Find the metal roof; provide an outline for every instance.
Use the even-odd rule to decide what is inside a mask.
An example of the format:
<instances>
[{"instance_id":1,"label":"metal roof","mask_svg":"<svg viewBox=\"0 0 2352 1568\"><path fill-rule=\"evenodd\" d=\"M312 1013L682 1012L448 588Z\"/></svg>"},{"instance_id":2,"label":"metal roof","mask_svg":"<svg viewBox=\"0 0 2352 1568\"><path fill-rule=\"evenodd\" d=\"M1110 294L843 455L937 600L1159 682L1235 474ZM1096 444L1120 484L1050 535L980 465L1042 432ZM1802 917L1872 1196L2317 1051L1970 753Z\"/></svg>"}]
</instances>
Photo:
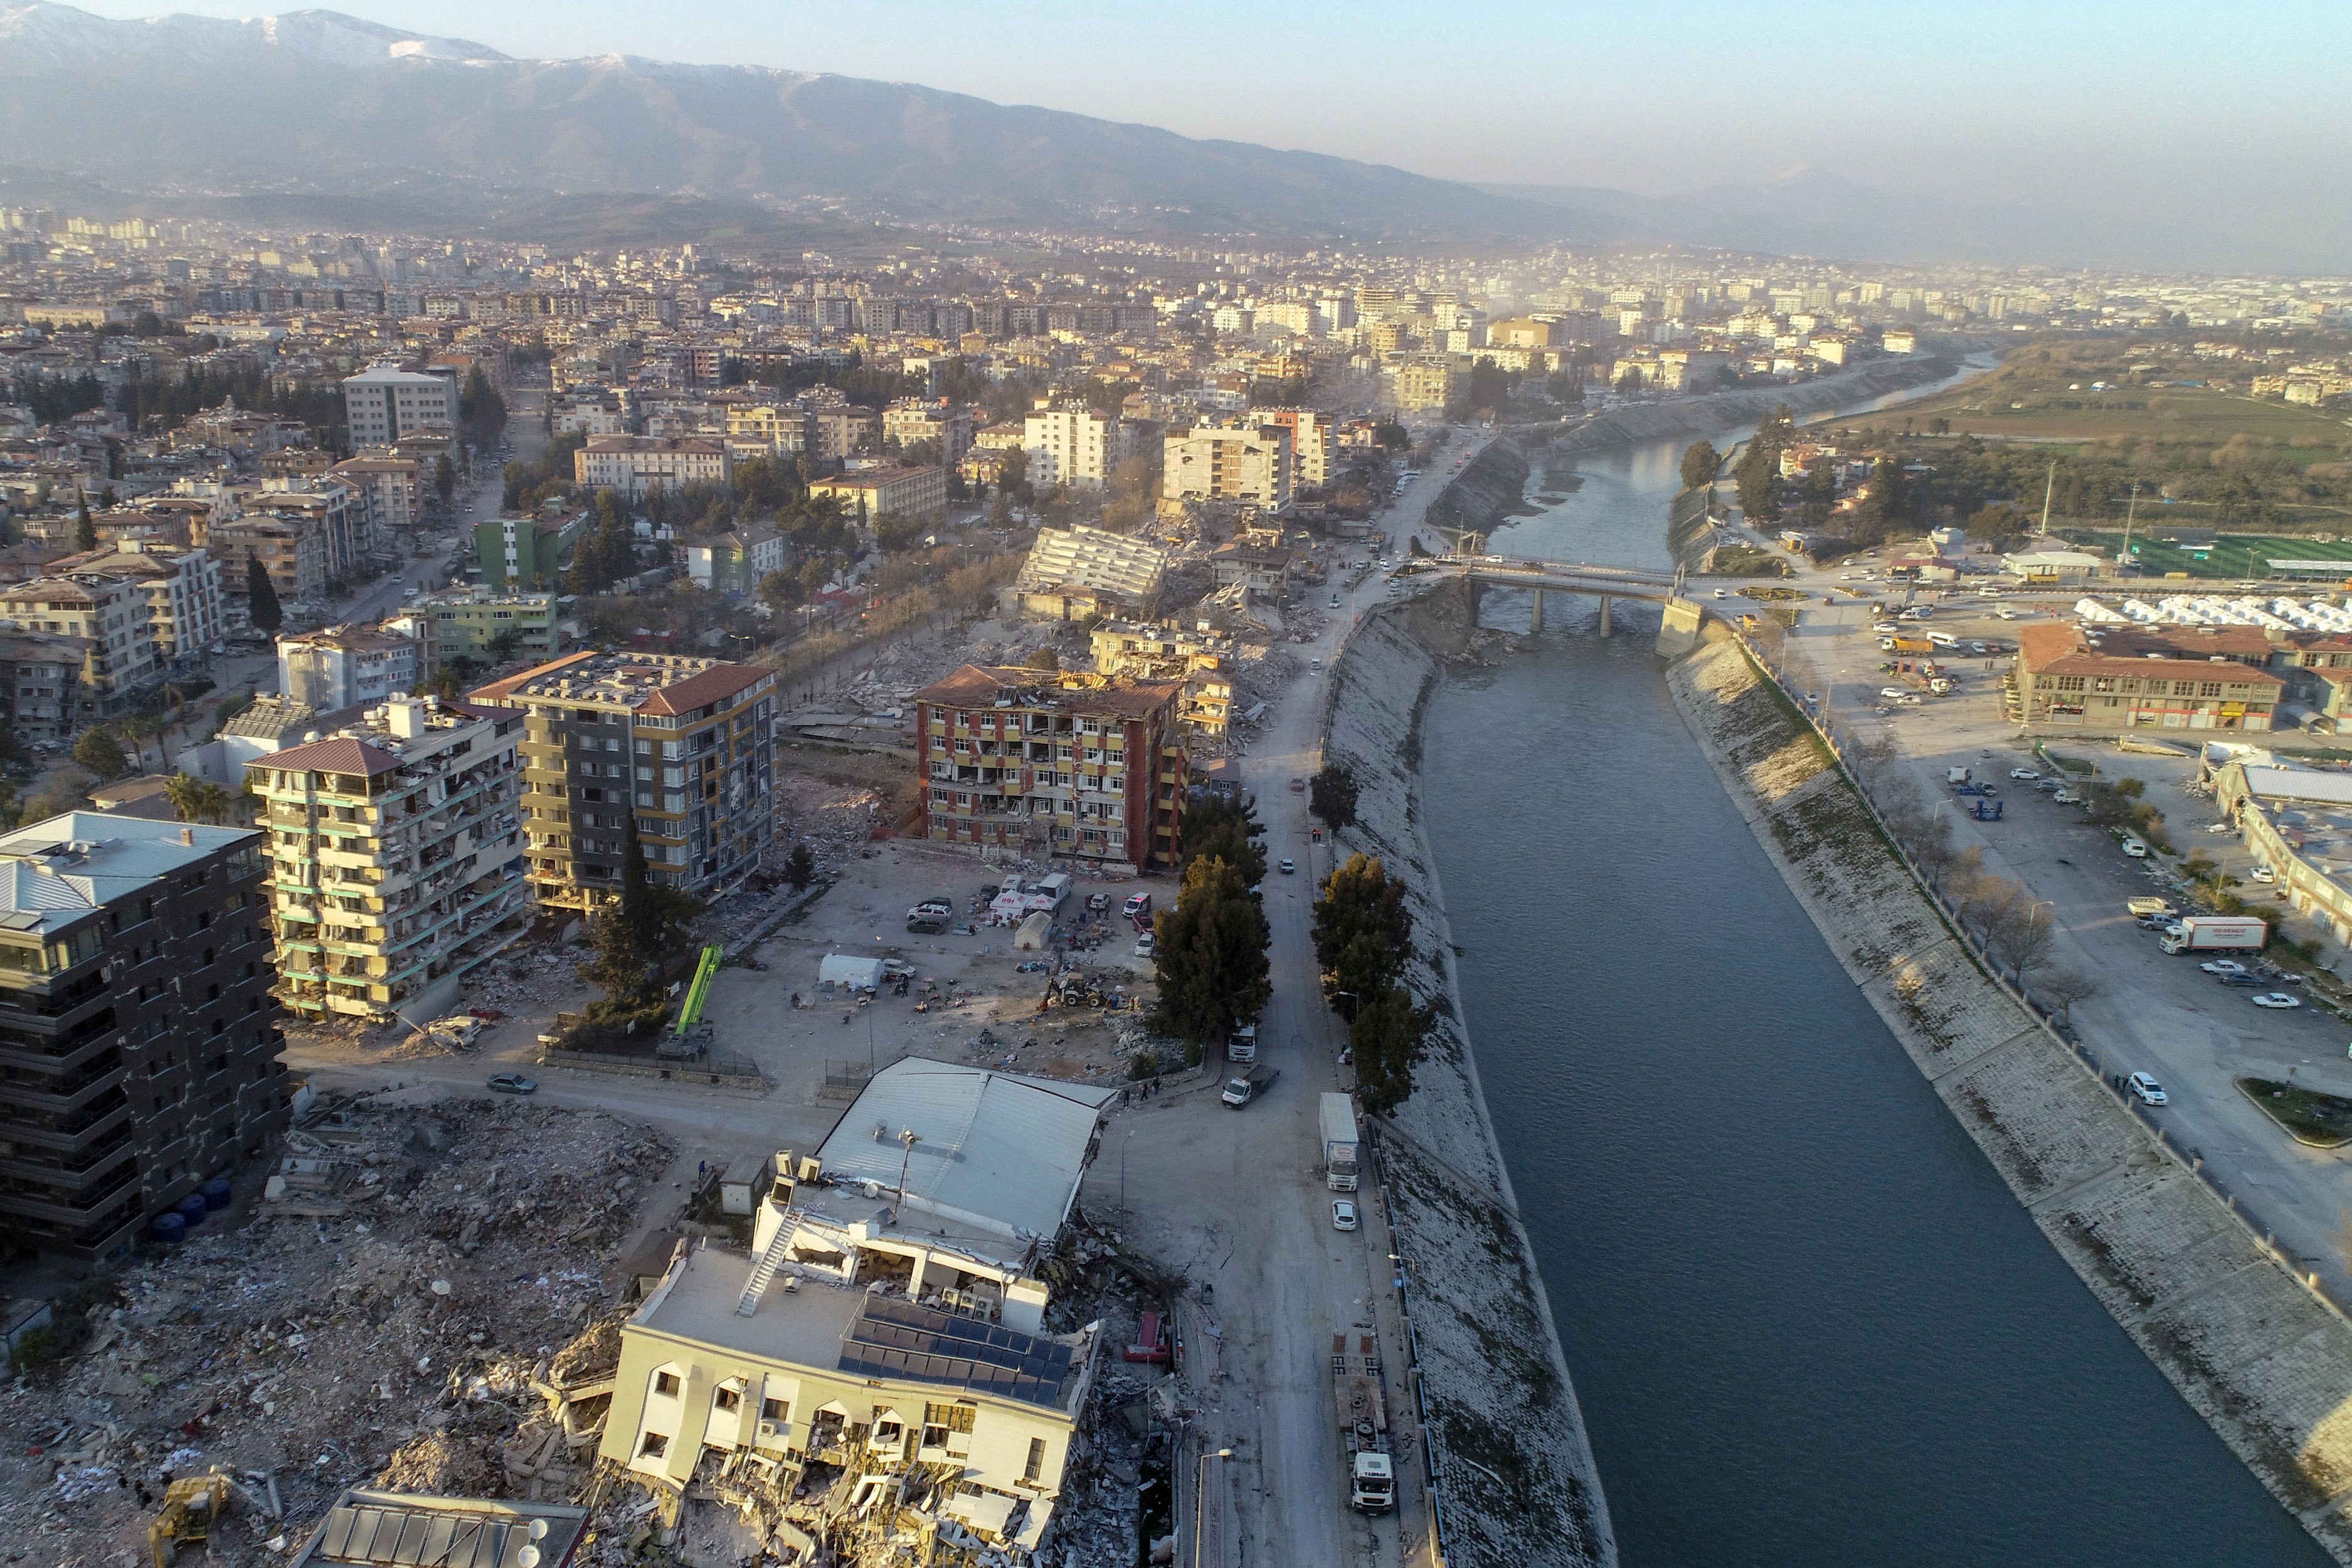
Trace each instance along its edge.
<instances>
[{"instance_id":1,"label":"metal roof","mask_svg":"<svg viewBox=\"0 0 2352 1568\"><path fill-rule=\"evenodd\" d=\"M1101 1107L1118 1091L1109 1086L1067 1083L909 1057L875 1075L818 1152L826 1177L873 1183L896 1194L904 1176L907 1212L929 1214L1008 1237L1056 1236L1084 1173ZM909 1131L916 1136L911 1149L900 1140Z\"/></svg>"},{"instance_id":2,"label":"metal roof","mask_svg":"<svg viewBox=\"0 0 2352 1568\"><path fill-rule=\"evenodd\" d=\"M2242 770L2249 793L2269 800L2289 800L2336 805L2352 805L2352 773L2274 766L2245 765Z\"/></svg>"},{"instance_id":3,"label":"metal roof","mask_svg":"<svg viewBox=\"0 0 2352 1568\"><path fill-rule=\"evenodd\" d=\"M100 907L153 885L169 875L239 843L258 843L261 835L250 830L77 811L32 824L0 837L0 912L8 930L60 930Z\"/></svg>"},{"instance_id":4,"label":"metal roof","mask_svg":"<svg viewBox=\"0 0 2352 1568\"><path fill-rule=\"evenodd\" d=\"M562 1568L586 1529L586 1510L562 1504L451 1498L350 1489L343 1493L289 1568L330 1563L387 1568Z\"/></svg>"},{"instance_id":5,"label":"metal roof","mask_svg":"<svg viewBox=\"0 0 2352 1568\"><path fill-rule=\"evenodd\" d=\"M1064 1386L1073 1373L1074 1352L1069 1344L902 1300L869 1296L843 1336L838 1370L864 1377L881 1377L948 1385L1055 1409L1061 1407Z\"/></svg>"}]
</instances>

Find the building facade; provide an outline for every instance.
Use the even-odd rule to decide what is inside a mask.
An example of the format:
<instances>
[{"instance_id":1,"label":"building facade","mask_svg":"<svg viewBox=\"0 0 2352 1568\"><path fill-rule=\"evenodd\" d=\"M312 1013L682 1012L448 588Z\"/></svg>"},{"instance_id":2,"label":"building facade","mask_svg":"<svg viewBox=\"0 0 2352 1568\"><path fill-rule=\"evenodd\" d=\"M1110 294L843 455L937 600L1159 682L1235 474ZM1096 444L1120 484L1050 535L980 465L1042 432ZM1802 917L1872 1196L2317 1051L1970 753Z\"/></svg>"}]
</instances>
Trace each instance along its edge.
<instances>
[{"instance_id":1,"label":"building facade","mask_svg":"<svg viewBox=\"0 0 2352 1568\"><path fill-rule=\"evenodd\" d=\"M323 714L362 704L374 704L417 689L425 672L417 641L394 632L346 626L298 636L281 637L276 641L279 694Z\"/></svg>"},{"instance_id":2,"label":"building facade","mask_svg":"<svg viewBox=\"0 0 2352 1568\"><path fill-rule=\"evenodd\" d=\"M1247 416L1226 421L1208 421L1163 437L1162 496L1167 499L1242 502L1278 512L1292 504L1295 488L1290 428Z\"/></svg>"},{"instance_id":3,"label":"building facade","mask_svg":"<svg viewBox=\"0 0 2352 1568\"><path fill-rule=\"evenodd\" d=\"M585 510L565 517L532 516L500 516L486 519L476 526L476 550L484 584L492 589L551 586L559 583L564 571L563 560L585 528L592 514Z\"/></svg>"},{"instance_id":4,"label":"building facade","mask_svg":"<svg viewBox=\"0 0 2352 1568\"><path fill-rule=\"evenodd\" d=\"M218 559L206 551L127 538L117 548L66 558L52 563L52 574L78 579L111 576L131 579L142 584L148 599L149 634L156 663L199 658L229 630Z\"/></svg>"},{"instance_id":5,"label":"building facade","mask_svg":"<svg viewBox=\"0 0 2352 1568\"><path fill-rule=\"evenodd\" d=\"M87 649L74 695L77 723L85 725L121 712L134 692L156 676L148 592L144 584L133 578L91 574L79 578L47 577L0 588L0 617L14 622L16 629L84 639Z\"/></svg>"},{"instance_id":6,"label":"building facade","mask_svg":"<svg viewBox=\"0 0 2352 1568\"><path fill-rule=\"evenodd\" d=\"M924 836L934 840L1153 870L1173 868L1181 860L1176 818L1187 786L1188 760L1180 723L1183 683L1051 677L1033 669L966 666L917 694L918 772L925 791Z\"/></svg>"},{"instance_id":7,"label":"building facade","mask_svg":"<svg viewBox=\"0 0 2352 1568\"><path fill-rule=\"evenodd\" d=\"M460 590L420 597L384 625L417 640L423 677L451 666L487 669L519 658L538 665L564 652L558 596L551 593L501 593L486 590Z\"/></svg>"},{"instance_id":8,"label":"building facade","mask_svg":"<svg viewBox=\"0 0 2352 1568\"><path fill-rule=\"evenodd\" d=\"M883 517L928 521L944 521L947 508L947 469L938 467L912 467L898 464L876 464L812 482L810 495L835 499L845 516L866 526Z\"/></svg>"},{"instance_id":9,"label":"building facade","mask_svg":"<svg viewBox=\"0 0 2352 1568\"><path fill-rule=\"evenodd\" d=\"M522 837L517 806L519 714L423 698L397 698L367 711L362 725L252 760L245 765L249 786L262 800L273 868L269 889L275 914L279 994L286 1006L313 1017L334 1014L381 1019L474 966L503 944L497 929L527 910Z\"/></svg>"},{"instance_id":10,"label":"building facade","mask_svg":"<svg viewBox=\"0 0 2352 1568\"><path fill-rule=\"evenodd\" d=\"M697 658L588 649L477 689L476 701L524 711L522 805L529 841L528 878L541 903L586 910L617 891L633 822L654 881L695 891L716 886L755 867L772 837L775 694L772 670Z\"/></svg>"},{"instance_id":11,"label":"building facade","mask_svg":"<svg viewBox=\"0 0 2352 1568\"><path fill-rule=\"evenodd\" d=\"M885 447L894 445L900 450L928 442L935 447L937 464L955 468L971 446L974 428L973 410L943 399L903 399L890 404L881 412Z\"/></svg>"},{"instance_id":12,"label":"building facade","mask_svg":"<svg viewBox=\"0 0 2352 1568\"><path fill-rule=\"evenodd\" d=\"M2023 626L2012 674L2011 715L2030 726L2105 731L2134 729L2270 731L2286 682L2262 667L2272 650L2259 631L2183 628L2177 636L2157 636L2139 631L2109 631L2095 648L2076 627L2053 624Z\"/></svg>"},{"instance_id":13,"label":"building facade","mask_svg":"<svg viewBox=\"0 0 2352 1568\"><path fill-rule=\"evenodd\" d=\"M674 492L694 486L724 487L731 482L732 464L725 440L679 437L611 436L592 437L573 454L576 483L587 488L615 489L634 501L656 489Z\"/></svg>"},{"instance_id":14,"label":"building facade","mask_svg":"<svg viewBox=\"0 0 2352 1568\"><path fill-rule=\"evenodd\" d=\"M422 426L432 426L454 432L458 421L458 392L452 377L404 371L390 365L377 365L344 380L342 385L351 448L387 447Z\"/></svg>"},{"instance_id":15,"label":"building facade","mask_svg":"<svg viewBox=\"0 0 2352 1568\"><path fill-rule=\"evenodd\" d=\"M1024 416L1022 446L1027 457L1027 481L1039 491L1059 485L1075 489L1102 489L1113 470L1134 453L1134 430L1126 421L1080 405L1042 403Z\"/></svg>"},{"instance_id":16,"label":"building facade","mask_svg":"<svg viewBox=\"0 0 2352 1568\"><path fill-rule=\"evenodd\" d=\"M274 1005L262 835L248 831L75 812L0 836L0 893L9 911L0 921L0 1224L16 1242L92 1259L123 1249L148 1222L261 1148L286 1120L288 1102Z\"/></svg>"},{"instance_id":17,"label":"building facade","mask_svg":"<svg viewBox=\"0 0 2352 1568\"><path fill-rule=\"evenodd\" d=\"M89 651L88 639L18 632L0 632L0 704L5 704L5 720L20 742L62 741L71 738L79 710L79 687Z\"/></svg>"}]
</instances>

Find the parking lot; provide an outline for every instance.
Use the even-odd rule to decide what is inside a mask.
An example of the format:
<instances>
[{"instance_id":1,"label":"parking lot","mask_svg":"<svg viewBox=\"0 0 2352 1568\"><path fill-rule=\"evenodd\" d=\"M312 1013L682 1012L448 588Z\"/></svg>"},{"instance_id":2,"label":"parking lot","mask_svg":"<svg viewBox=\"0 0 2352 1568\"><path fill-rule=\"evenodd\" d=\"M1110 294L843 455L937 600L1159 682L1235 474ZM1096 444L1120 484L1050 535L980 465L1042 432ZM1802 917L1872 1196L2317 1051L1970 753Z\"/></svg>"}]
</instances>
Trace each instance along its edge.
<instances>
[{"instance_id":1,"label":"parking lot","mask_svg":"<svg viewBox=\"0 0 2352 1568\"><path fill-rule=\"evenodd\" d=\"M2000 682L2006 660L1958 659L1957 690L1907 706L1885 703L1876 694L1889 680L1867 603L1811 606L1787 642L1817 672L1838 721L1864 734L1880 726L1899 741L1898 766L1951 815L1956 845L1980 847L1986 869L2021 881L2053 921L2051 966L2095 980L2098 991L2071 1008L2071 1023L2110 1077L2146 1070L2165 1087L2168 1104L2150 1114L2272 1229L2284 1247L2341 1290L2352 1289L2345 1229L2352 1186L2346 1153L2296 1143L2235 1087L2242 1077L2272 1079L2352 1096L2352 1025L2315 998L2294 1009L2256 1006L2253 995L2299 989L2267 978L2260 986L2226 985L2200 968L2200 955L2168 956L2125 907L2129 899L2172 892L2179 860L2127 858L2116 832L2089 826L2082 810L2008 776L2012 768L2054 771L2005 716ZM2200 770L2195 756L2123 752L2109 736L2049 738L2050 756L2095 767L2099 779L2138 778L2180 857L2202 855L2246 883L2237 892L2299 941L2318 933L2250 877L2256 859L2236 835L2205 831L2221 816L2210 800L2190 792ZM1959 639L2013 643L2019 624L1994 615L1996 602L2042 618L2072 597L1988 599L1946 594L1929 625ZM1992 782L1999 819L1977 820L1977 798L1954 795L1948 775L1957 766ZM2174 735L2184 753L2212 734Z\"/></svg>"}]
</instances>

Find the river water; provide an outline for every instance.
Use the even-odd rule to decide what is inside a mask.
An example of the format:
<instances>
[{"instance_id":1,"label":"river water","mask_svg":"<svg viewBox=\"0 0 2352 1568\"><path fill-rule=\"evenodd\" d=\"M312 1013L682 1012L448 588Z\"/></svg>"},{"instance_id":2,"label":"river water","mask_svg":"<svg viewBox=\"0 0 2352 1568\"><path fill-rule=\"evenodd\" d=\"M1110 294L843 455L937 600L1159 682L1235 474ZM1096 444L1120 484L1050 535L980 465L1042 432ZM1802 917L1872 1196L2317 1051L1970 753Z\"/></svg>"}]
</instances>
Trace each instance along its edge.
<instances>
[{"instance_id":1,"label":"river water","mask_svg":"<svg viewBox=\"0 0 2352 1568\"><path fill-rule=\"evenodd\" d=\"M2204 1568L2329 1562L2191 1411L2052 1249L1852 984L1745 826L1671 703L1640 607L1620 606L1616 638L1591 637L1591 604L1552 598L1542 646L1445 688L1428 717L1424 816L1448 899L1484 1088L1553 1303L1626 1568ZM1564 502L1492 536L1496 552L1657 567L1681 441L1582 457L1583 485ZM1524 626L1523 611L1494 593L1489 620Z\"/></svg>"}]
</instances>

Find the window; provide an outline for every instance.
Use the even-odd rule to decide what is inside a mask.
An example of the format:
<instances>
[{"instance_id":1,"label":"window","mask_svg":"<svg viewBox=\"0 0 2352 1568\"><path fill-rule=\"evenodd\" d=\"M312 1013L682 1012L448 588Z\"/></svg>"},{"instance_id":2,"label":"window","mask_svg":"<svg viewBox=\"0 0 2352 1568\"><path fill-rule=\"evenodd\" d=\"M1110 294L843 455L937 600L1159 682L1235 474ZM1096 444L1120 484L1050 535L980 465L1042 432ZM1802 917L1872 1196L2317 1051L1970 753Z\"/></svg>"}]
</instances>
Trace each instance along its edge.
<instances>
[{"instance_id":1,"label":"window","mask_svg":"<svg viewBox=\"0 0 2352 1568\"><path fill-rule=\"evenodd\" d=\"M2221 695L2221 682L2202 682L2200 687L2199 695L2206 697L2218 697Z\"/></svg>"},{"instance_id":2,"label":"window","mask_svg":"<svg viewBox=\"0 0 2352 1568\"><path fill-rule=\"evenodd\" d=\"M667 1435L648 1431L644 1434L639 1453L640 1457L657 1458L666 1454L668 1438Z\"/></svg>"},{"instance_id":3,"label":"window","mask_svg":"<svg viewBox=\"0 0 2352 1568\"><path fill-rule=\"evenodd\" d=\"M762 1399L761 1408L761 1419L768 1422L781 1424L789 1419L790 1401L770 1397Z\"/></svg>"},{"instance_id":4,"label":"window","mask_svg":"<svg viewBox=\"0 0 2352 1568\"><path fill-rule=\"evenodd\" d=\"M714 1394L714 1407L722 1411L734 1411L740 1408L741 1397L740 1391L721 1386Z\"/></svg>"},{"instance_id":5,"label":"window","mask_svg":"<svg viewBox=\"0 0 2352 1568\"><path fill-rule=\"evenodd\" d=\"M1032 1437L1029 1442L1027 1456L1024 1468L1023 1480L1032 1483L1039 1482L1044 1466L1046 1449L1046 1440L1041 1437Z\"/></svg>"},{"instance_id":6,"label":"window","mask_svg":"<svg viewBox=\"0 0 2352 1568\"><path fill-rule=\"evenodd\" d=\"M661 1396L676 1398L679 1390L679 1379L674 1373L664 1372L656 1373L655 1380L655 1392Z\"/></svg>"}]
</instances>

